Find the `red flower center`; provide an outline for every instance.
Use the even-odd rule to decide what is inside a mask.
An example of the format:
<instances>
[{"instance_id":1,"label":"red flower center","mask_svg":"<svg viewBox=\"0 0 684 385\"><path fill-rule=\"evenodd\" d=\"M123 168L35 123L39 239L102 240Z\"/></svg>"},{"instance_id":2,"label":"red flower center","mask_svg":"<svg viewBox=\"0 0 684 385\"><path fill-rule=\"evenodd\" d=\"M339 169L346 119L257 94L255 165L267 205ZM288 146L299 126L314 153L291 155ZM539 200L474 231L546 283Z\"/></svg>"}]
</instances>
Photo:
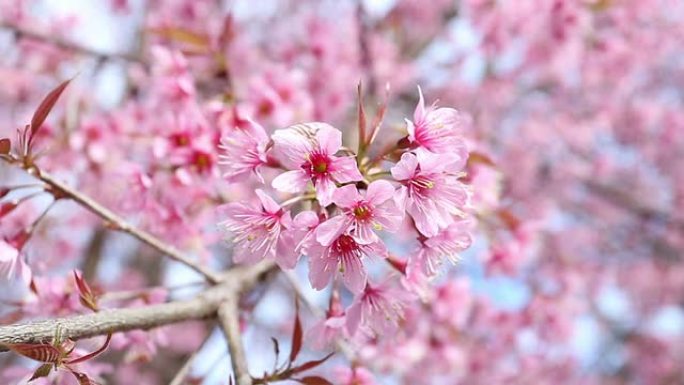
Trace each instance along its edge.
<instances>
[{"instance_id":1,"label":"red flower center","mask_svg":"<svg viewBox=\"0 0 684 385\"><path fill-rule=\"evenodd\" d=\"M326 154L316 153L311 153L308 162L301 166L311 176L315 178L316 177L327 175L329 170L330 162L330 158Z\"/></svg>"},{"instance_id":2,"label":"red flower center","mask_svg":"<svg viewBox=\"0 0 684 385\"><path fill-rule=\"evenodd\" d=\"M372 209L364 202L360 202L354 207L353 212L354 217L358 220L366 220L371 218L372 216Z\"/></svg>"},{"instance_id":3,"label":"red flower center","mask_svg":"<svg viewBox=\"0 0 684 385\"><path fill-rule=\"evenodd\" d=\"M356 254L359 248L357 243L351 236L347 235L342 235L335 240L332 246L335 251L342 255L351 255Z\"/></svg>"}]
</instances>

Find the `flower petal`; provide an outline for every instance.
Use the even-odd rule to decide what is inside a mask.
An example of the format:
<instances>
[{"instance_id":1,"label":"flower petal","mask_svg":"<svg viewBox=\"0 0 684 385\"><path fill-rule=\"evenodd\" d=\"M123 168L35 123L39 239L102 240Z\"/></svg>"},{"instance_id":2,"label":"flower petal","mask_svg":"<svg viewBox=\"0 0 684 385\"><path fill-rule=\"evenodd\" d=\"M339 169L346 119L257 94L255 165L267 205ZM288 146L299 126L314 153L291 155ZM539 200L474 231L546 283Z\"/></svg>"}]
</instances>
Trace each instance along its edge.
<instances>
[{"instance_id":1,"label":"flower petal","mask_svg":"<svg viewBox=\"0 0 684 385\"><path fill-rule=\"evenodd\" d=\"M306 188L309 178L304 171L300 170L296 170L292 171L288 171L284 173L277 176L272 182L272 187L279 191L293 193L297 193L302 191Z\"/></svg>"}]
</instances>

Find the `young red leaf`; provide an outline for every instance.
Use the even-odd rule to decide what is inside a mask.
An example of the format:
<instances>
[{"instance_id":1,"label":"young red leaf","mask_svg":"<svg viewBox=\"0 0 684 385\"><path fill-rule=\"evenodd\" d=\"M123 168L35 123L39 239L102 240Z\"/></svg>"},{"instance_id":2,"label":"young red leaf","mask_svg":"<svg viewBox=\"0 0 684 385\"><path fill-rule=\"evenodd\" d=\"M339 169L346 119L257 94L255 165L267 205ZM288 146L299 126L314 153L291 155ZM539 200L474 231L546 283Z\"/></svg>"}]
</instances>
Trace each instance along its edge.
<instances>
[{"instance_id":1,"label":"young red leaf","mask_svg":"<svg viewBox=\"0 0 684 385\"><path fill-rule=\"evenodd\" d=\"M0 218L1 218L13 211L17 206L18 206L16 202L5 202L7 203L0 204Z\"/></svg>"},{"instance_id":2,"label":"young red leaf","mask_svg":"<svg viewBox=\"0 0 684 385\"><path fill-rule=\"evenodd\" d=\"M70 368L68 368L70 371L76 378L79 384L80 385L100 385L99 383L89 378L86 374L79 372L77 372Z\"/></svg>"},{"instance_id":3,"label":"young red leaf","mask_svg":"<svg viewBox=\"0 0 684 385\"><path fill-rule=\"evenodd\" d=\"M63 82L58 86L47 94L39 106L34 113L31 122L31 133L28 142L29 146L37 132L40 128L56 103L66 87L67 87L71 80L70 79Z\"/></svg>"},{"instance_id":4,"label":"young red leaf","mask_svg":"<svg viewBox=\"0 0 684 385\"><path fill-rule=\"evenodd\" d=\"M366 137L367 123L366 116L363 104L362 86L360 82L357 87L358 103L358 117L359 147L361 150L366 144Z\"/></svg>"},{"instance_id":5,"label":"young red leaf","mask_svg":"<svg viewBox=\"0 0 684 385\"><path fill-rule=\"evenodd\" d=\"M50 373L54 365L49 363L42 365L36 369L32 376L28 381L29 382L39 378L47 377Z\"/></svg>"},{"instance_id":6,"label":"young red leaf","mask_svg":"<svg viewBox=\"0 0 684 385\"><path fill-rule=\"evenodd\" d=\"M318 376L308 376L310 377L306 377L299 379L295 380L302 384L307 385L333 385L331 382L322 377Z\"/></svg>"},{"instance_id":7,"label":"young red leaf","mask_svg":"<svg viewBox=\"0 0 684 385\"><path fill-rule=\"evenodd\" d=\"M80 275L75 269L73 272L76 284L80 294L79 297L80 303L85 307L95 312L99 311L97 303L97 299L93 293L90 287L81 274Z\"/></svg>"},{"instance_id":8,"label":"young red leaf","mask_svg":"<svg viewBox=\"0 0 684 385\"><path fill-rule=\"evenodd\" d=\"M8 155L11 149L11 143L10 139L6 138L2 138L1 140L0 138L0 155Z\"/></svg>"},{"instance_id":9,"label":"young red leaf","mask_svg":"<svg viewBox=\"0 0 684 385\"><path fill-rule=\"evenodd\" d=\"M300 373L314 368L320 365L326 361L331 357L334 355L334 351L333 353L329 353L328 355L321 359L317 360L313 360L305 363L292 369L291 372L293 374Z\"/></svg>"},{"instance_id":10,"label":"young red leaf","mask_svg":"<svg viewBox=\"0 0 684 385\"><path fill-rule=\"evenodd\" d=\"M380 128L382 125L387 109L389 97L389 84L386 89L385 96L383 103L380 105L378 110L371 124L372 130L367 142L368 146L369 145L374 142L376 138Z\"/></svg>"},{"instance_id":11,"label":"young red leaf","mask_svg":"<svg viewBox=\"0 0 684 385\"><path fill-rule=\"evenodd\" d=\"M68 364L74 364L83 362L91 359L97 356L106 350L107 346L108 347L112 337L112 333L109 333L103 345L97 350L91 353L84 356L79 357L66 362Z\"/></svg>"},{"instance_id":12,"label":"young red leaf","mask_svg":"<svg viewBox=\"0 0 684 385\"><path fill-rule=\"evenodd\" d=\"M292 345L290 354L289 358L290 362L294 362L299 353L301 349L303 336L302 328L299 316L299 307L298 302L296 302L295 311L295 318L293 334L292 339Z\"/></svg>"},{"instance_id":13,"label":"young red leaf","mask_svg":"<svg viewBox=\"0 0 684 385\"><path fill-rule=\"evenodd\" d=\"M60 362L61 358L61 354L59 350L53 346L48 344L8 344L6 348L16 353L39 362L56 364Z\"/></svg>"}]
</instances>

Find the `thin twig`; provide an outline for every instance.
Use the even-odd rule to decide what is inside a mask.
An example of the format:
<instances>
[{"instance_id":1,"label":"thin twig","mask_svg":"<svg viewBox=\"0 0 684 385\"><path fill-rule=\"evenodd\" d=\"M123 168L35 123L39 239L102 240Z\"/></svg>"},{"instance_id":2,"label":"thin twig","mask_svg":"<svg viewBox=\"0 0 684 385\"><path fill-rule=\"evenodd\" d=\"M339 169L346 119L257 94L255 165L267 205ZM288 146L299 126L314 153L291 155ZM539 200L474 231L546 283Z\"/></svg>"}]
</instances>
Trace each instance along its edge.
<instances>
[{"instance_id":1,"label":"thin twig","mask_svg":"<svg viewBox=\"0 0 684 385\"><path fill-rule=\"evenodd\" d=\"M113 228L129 234L134 237L172 259L182 263L204 276L209 281L214 284L219 282L219 278L217 274L196 262L171 245L157 238L151 234L141 229L135 227L113 212L93 200L87 196L69 187L65 184L54 179L50 174L40 171L36 176L57 192L71 199L98 216L104 220Z\"/></svg>"},{"instance_id":2,"label":"thin twig","mask_svg":"<svg viewBox=\"0 0 684 385\"><path fill-rule=\"evenodd\" d=\"M145 64L141 57L128 53L122 53L110 52L112 53L101 52L85 46L76 43L51 36L47 36L33 31L26 30L16 26L6 24L2 24L0 27L11 31L15 34L17 38L28 38L42 41L62 49L94 57L100 60L107 60L116 59L136 63Z\"/></svg>"}]
</instances>

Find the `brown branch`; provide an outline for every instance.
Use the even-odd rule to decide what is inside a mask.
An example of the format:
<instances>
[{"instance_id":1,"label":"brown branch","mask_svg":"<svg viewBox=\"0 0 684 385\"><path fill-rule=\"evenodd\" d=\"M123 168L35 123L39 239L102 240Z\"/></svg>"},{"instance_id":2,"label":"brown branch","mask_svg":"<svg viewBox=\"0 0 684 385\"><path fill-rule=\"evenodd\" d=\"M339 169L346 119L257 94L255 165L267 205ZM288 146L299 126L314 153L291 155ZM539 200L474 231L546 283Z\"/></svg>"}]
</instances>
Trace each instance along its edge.
<instances>
[{"instance_id":1,"label":"brown branch","mask_svg":"<svg viewBox=\"0 0 684 385\"><path fill-rule=\"evenodd\" d=\"M216 316L219 306L228 300L238 303L239 295L250 289L260 282L264 274L275 267L270 261L252 266L238 266L225 273L220 284L212 287L190 300L178 301L135 308L103 310L97 313L4 326L0 326L0 351L6 351L2 344L34 343L49 342L55 335L57 328L61 328L61 335L72 340L76 340L113 333L134 330L145 330L186 321L212 318Z\"/></svg>"},{"instance_id":2,"label":"brown branch","mask_svg":"<svg viewBox=\"0 0 684 385\"><path fill-rule=\"evenodd\" d=\"M0 344L39 343L50 342L59 327L64 337L75 340L113 333L140 329L145 330L161 326L192 320L208 318L214 316L218 302L205 295L190 300L166 303L135 308L104 310L100 312L57 319L53 319L7 326L0 326ZM6 350L0 346L0 351Z\"/></svg>"},{"instance_id":3,"label":"brown branch","mask_svg":"<svg viewBox=\"0 0 684 385\"><path fill-rule=\"evenodd\" d=\"M238 303L235 297L230 297L218 306L218 316L221 327L226 337L230 354L231 361L235 378L238 385L252 385L252 380L248 368L244 347L242 343L240 330L239 313Z\"/></svg>"},{"instance_id":4,"label":"brown branch","mask_svg":"<svg viewBox=\"0 0 684 385\"><path fill-rule=\"evenodd\" d=\"M79 44L52 36L48 36L32 31L23 29L14 25L4 24L0 24L0 28L4 28L13 32L17 38L27 38L42 41L62 49L94 57L100 60L109 60L116 59L136 63L145 64L143 59L137 55L129 53L107 52L101 52Z\"/></svg>"},{"instance_id":5,"label":"brown branch","mask_svg":"<svg viewBox=\"0 0 684 385\"><path fill-rule=\"evenodd\" d=\"M108 225L123 232L127 233L172 259L182 263L204 276L211 283L218 283L220 280L216 273L197 263L174 247L145 231L135 227L116 214L85 195L69 187L65 184L55 179L48 173L41 171L34 175L45 183L52 189L54 193L59 194L71 199L101 218L106 221Z\"/></svg>"}]
</instances>

